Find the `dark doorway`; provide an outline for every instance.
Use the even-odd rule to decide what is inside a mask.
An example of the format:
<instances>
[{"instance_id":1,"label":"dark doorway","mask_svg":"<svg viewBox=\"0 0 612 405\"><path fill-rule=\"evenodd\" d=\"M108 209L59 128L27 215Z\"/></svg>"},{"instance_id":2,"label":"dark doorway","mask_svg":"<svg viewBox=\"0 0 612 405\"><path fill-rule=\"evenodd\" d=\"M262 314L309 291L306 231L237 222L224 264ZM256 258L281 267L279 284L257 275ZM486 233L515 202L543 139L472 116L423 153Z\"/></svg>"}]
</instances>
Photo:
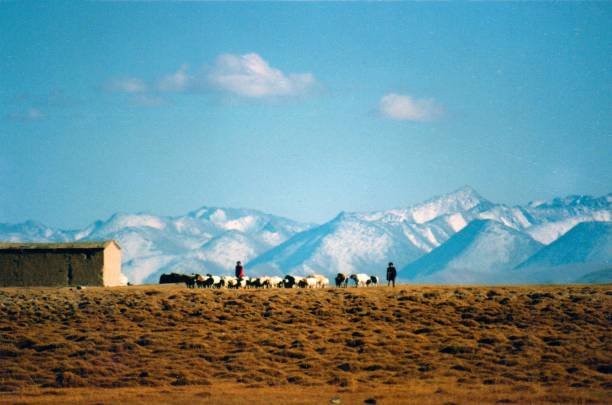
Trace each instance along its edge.
<instances>
[{"instance_id":1,"label":"dark doorway","mask_svg":"<svg viewBox=\"0 0 612 405\"><path fill-rule=\"evenodd\" d=\"M73 279L73 269L71 263L69 263L68 266L68 285L72 285Z\"/></svg>"}]
</instances>

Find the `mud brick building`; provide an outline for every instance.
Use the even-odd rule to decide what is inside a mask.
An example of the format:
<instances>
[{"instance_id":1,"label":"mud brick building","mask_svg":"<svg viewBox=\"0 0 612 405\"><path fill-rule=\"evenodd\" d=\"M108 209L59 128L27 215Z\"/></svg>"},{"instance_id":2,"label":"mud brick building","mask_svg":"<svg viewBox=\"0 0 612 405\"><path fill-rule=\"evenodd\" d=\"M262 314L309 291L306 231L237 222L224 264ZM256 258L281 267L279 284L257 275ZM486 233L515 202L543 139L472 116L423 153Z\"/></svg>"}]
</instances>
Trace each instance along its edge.
<instances>
[{"instance_id":1,"label":"mud brick building","mask_svg":"<svg viewBox=\"0 0 612 405\"><path fill-rule=\"evenodd\" d=\"M52 287L71 286L111 286L126 285L126 280L121 271L121 248L114 240L94 242L56 243L0 243L0 287L48 286Z\"/></svg>"}]
</instances>

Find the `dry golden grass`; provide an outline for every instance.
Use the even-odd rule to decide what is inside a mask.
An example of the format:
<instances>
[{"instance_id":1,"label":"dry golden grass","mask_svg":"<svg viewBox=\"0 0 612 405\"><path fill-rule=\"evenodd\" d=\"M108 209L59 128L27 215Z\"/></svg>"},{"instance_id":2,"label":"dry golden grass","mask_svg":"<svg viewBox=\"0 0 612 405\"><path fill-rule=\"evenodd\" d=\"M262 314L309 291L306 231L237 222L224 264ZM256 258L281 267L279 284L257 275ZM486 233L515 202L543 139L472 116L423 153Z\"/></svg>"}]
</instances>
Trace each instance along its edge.
<instances>
[{"instance_id":1,"label":"dry golden grass","mask_svg":"<svg viewBox=\"0 0 612 405\"><path fill-rule=\"evenodd\" d=\"M107 289L0 289L0 402L43 403L148 402L271 403L327 403L336 398L343 403L518 403L608 403L612 389L612 288L606 286L516 287L414 287L306 290L189 290L182 287L149 286Z\"/></svg>"}]
</instances>

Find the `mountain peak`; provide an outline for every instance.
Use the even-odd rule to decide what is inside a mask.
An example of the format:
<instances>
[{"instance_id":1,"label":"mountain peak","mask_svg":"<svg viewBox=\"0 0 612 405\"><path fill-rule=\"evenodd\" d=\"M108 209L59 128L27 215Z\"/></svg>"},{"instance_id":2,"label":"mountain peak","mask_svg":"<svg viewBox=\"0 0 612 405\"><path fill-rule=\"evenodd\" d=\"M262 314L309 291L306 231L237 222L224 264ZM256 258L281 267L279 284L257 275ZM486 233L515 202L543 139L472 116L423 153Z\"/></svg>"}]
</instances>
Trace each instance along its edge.
<instances>
[{"instance_id":1,"label":"mountain peak","mask_svg":"<svg viewBox=\"0 0 612 405\"><path fill-rule=\"evenodd\" d=\"M465 211L469 210L483 203L489 202L481 196L470 186L464 186L450 193L437 196L432 198L421 204L416 205L410 209L412 218L415 222L421 224L432 220L442 215Z\"/></svg>"},{"instance_id":2,"label":"mountain peak","mask_svg":"<svg viewBox=\"0 0 612 405\"><path fill-rule=\"evenodd\" d=\"M442 196L443 197L459 199L468 199L482 201L488 201L478 193L474 188L469 185L465 185L449 193Z\"/></svg>"},{"instance_id":3,"label":"mountain peak","mask_svg":"<svg viewBox=\"0 0 612 405\"><path fill-rule=\"evenodd\" d=\"M510 207L485 200L472 186L466 185L448 193L439 195L422 203L396 209L363 213L342 211L332 220L318 226L301 223L253 209L205 206L179 216L158 216L151 213L118 213L103 221L98 221L82 229L66 230L54 229L34 221L18 224L0 224L0 240L15 241L64 241L106 239L117 239L122 247L125 272L132 282L155 282L161 272L180 271L224 274L231 271L232 263L239 258L252 265L253 274L282 274L289 271L304 273L320 272L329 276L338 271L357 272L377 272L391 259L401 268L422 257L419 268L447 269L445 281L456 282L501 280L504 275L497 272L528 259L527 255L542 247L532 239L549 244L582 221L602 221L608 224L592 223L578 226L556 245L550 256L566 258L565 252L580 250L571 257L585 257L588 262L610 255L610 228L612 221L612 193L599 197L573 195L522 206ZM438 281L443 274L436 270ZM587 268L580 262L580 269Z\"/></svg>"}]
</instances>

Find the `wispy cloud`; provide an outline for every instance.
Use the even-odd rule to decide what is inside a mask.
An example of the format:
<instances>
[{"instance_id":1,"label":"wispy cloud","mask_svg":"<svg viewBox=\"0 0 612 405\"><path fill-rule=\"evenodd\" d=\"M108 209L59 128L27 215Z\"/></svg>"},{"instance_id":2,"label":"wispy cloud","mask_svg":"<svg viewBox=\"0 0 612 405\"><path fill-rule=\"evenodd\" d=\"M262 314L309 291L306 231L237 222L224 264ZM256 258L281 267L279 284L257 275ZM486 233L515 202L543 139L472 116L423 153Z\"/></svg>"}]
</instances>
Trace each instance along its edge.
<instances>
[{"instance_id":1,"label":"wispy cloud","mask_svg":"<svg viewBox=\"0 0 612 405\"><path fill-rule=\"evenodd\" d=\"M8 113L7 118L14 121L29 122L39 121L46 118L46 114L37 108L28 108L27 110Z\"/></svg>"},{"instance_id":2,"label":"wispy cloud","mask_svg":"<svg viewBox=\"0 0 612 405\"><path fill-rule=\"evenodd\" d=\"M148 91L148 87L144 81L139 78L132 77L130 78L118 78L109 80L105 85L105 90L112 92L124 93L133 94L143 93Z\"/></svg>"},{"instance_id":3,"label":"wispy cloud","mask_svg":"<svg viewBox=\"0 0 612 405\"><path fill-rule=\"evenodd\" d=\"M280 70L272 67L259 55L255 53L241 55L225 54L218 57L212 70L208 75L208 82L216 89L244 97L257 98L280 96L293 96L302 94L315 84L315 77L310 73L285 74Z\"/></svg>"},{"instance_id":4,"label":"wispy cloud","mask_svg":"<svg viewBox=\"0 0 612 405\"><path fill-rule=\"evenodd\" d=\"M104 86L104 89L109 92L123 94L128 96L127 99L131 105L142 107L157 107L166 104L165 100L153 91L153 87L148 84L142 79L135 77L130 77L128 78L117 78L107 81Z\"/></svg>"},{"instance_id":5,"label":"wispy cloud","mask_svg":"<svg viewBox=\"0 0 612 405\"><path fill-rule=\"evenodd\" d=\"M107 81L104 86L106 91L131 95L130 102L134 105L151 107L166 104L164 95L168 93L185 94L203 94L216 92L254 99L287 97L303 95L316 85L316 81L312 73L293 73L287 74L276 68L271 67L266 60L256 53L250 53L242 55L224 54L217 57L212 67L203 68L191 74L189 65L183 63L177 71L161 76L158 80L147 82L137 77L117 78Z\"/></svg>"},{"instance_id":6,"label":"wispy cloud","mask_svg":"<svg viewBox=\"0 0 612 405\"><path fill-rule=\"evenodd\" d=\"M442 114L442 107L431 98L423 98L419 99L406 95L390 93L382 97L379 104L379 110L382 115L393 120L424 122L434 120Z\"/></svg>"},{"instance_id":7,"label":"wispy cloud","mask_svg":"<svg viewBox=\"0 0 612 405\"><path fill-rule=\"evenodd\" d=\"M174 73L165 76L160 79L158 83L158 89L163 92L182 92L189 91L193 90L193 84L194 82L193 77L188 74L189 65L184 64Z\"/></svg>"}]
</instances>

